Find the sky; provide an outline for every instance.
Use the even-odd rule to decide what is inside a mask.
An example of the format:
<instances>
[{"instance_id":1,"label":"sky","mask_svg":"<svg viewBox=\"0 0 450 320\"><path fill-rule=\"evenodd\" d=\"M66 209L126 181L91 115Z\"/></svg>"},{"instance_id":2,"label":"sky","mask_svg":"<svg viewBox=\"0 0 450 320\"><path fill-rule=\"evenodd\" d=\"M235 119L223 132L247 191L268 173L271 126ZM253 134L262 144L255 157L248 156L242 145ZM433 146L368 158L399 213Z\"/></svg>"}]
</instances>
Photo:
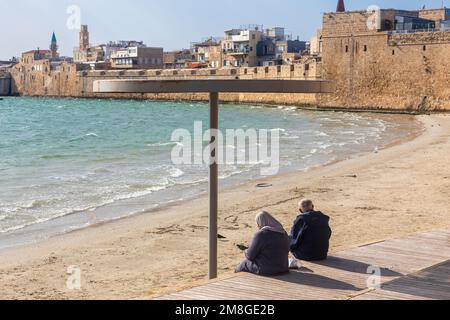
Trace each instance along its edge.
<instances>
[{"instance_id":1,"label":"sky","mask_svg":"<svg viewBox=\"0 0 450 320\"><path fill-rule=\"evenodd\" d=\"M61 55L72 56L73 48L78 45L79 38L78 21L89 26L91 44L105 43L111 40L142 40L149 46L163 47L166 51L189 47L191 42L199 41L210 36L223 36L224 30L251 24L259 24L265 27L278 26L285 27L288 33L303 40L309 40L320 26L323 13L335 11L337 0L316 0L312 1L298 0L198 0L191 1L179 0L47 0L0 0L2 15L0 22L0 60L8 60L14 56L18 56L25 51L38 48L45 49L49 48L52 31L56 33ZM377 5L382 8L417 9L424 7L437 8L442 6L442 0L345 0L347 10L365 10L371 5ZM445 0L443 4L450 8L450 0Z\"/></svg>"}]
</instances>

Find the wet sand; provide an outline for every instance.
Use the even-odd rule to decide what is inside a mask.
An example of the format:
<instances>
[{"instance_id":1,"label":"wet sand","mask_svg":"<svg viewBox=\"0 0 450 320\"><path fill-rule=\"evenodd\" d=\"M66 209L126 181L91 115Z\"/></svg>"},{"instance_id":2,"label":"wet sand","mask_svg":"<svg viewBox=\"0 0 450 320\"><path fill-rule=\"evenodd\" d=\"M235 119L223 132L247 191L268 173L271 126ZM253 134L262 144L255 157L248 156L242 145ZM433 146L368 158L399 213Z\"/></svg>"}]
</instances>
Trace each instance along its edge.
<instances>
[{"instance_id":1,"label":"wet sand","mask_svg":"<svg viewBox=\"0 0 450 320\"><path fill-rule=\"evenodd\" d=\"M405 142L374 153L367 154L305 172L290 173L221 191L219 233L227 238L219 241L219 270L221 277L229 277L243 257L236 244L247 244L255 231L254 216L261 208L271 212L289 229L296 216L298 199L305 197L312 198L316 203L316 207L331 216L334 233L331 246L332 253L356 246L424 231L450 228L450 167L448 163L450 156L450 116L446 115L418 116L425 126L424 133L412 141ZM55 237L38 244L0 251L0 299L144 299L207 282L207 197L200 198L144 214ZM81 290L68 290L66 286L67 270L71 266L79 266L81 270ZM268 183L272 187L256 188L258 183Z\"/></svg>"}]
</instances>

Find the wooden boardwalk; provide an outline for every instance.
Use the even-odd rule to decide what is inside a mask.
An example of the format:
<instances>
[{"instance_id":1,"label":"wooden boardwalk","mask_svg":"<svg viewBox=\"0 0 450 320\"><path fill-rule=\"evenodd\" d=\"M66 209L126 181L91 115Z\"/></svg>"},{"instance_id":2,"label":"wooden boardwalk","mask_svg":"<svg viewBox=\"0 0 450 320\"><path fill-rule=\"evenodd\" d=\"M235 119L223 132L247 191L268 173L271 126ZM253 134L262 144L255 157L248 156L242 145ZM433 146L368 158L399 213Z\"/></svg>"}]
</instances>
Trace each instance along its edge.
<instances>
[{"instance_id":1,"label":"wooden boardwalk","mask_svg":"<svg viewBox=\"0 0 450 320\"><path fill-rule=\"evenodd\" d=\"M217 281L198 287L170 295L158 298L158 300L336 300L405 300L450 299L450 231L438 231L407 236L409 237L381 242L345 251L334 255L324 262L318 263L304 263L302 269L283 276L271 278L261 277L248 274L240 274L231 278ZM368 289L369 270L373 267L377 267L381 272L381 287Z\"/></svg>"}]
</instances>

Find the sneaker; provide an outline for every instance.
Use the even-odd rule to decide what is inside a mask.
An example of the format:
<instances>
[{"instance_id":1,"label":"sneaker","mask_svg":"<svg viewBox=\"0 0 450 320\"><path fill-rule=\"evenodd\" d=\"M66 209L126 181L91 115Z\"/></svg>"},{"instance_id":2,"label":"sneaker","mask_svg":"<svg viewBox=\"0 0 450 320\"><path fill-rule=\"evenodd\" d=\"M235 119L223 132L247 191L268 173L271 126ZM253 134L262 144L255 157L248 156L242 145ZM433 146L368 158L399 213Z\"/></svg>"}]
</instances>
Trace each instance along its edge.
<instances>
[{"instance_id":1,"label":"sneaker","mask_svg":"<svg viewBox=\"0 0 450 320\"><path fill-rule=\"evenodd\" d=\"M300 268L301 267L299 261L297 259L293 258L292 258L290 259L289 260L289 269L296 270Z\"/></svg>"}]
</instances>

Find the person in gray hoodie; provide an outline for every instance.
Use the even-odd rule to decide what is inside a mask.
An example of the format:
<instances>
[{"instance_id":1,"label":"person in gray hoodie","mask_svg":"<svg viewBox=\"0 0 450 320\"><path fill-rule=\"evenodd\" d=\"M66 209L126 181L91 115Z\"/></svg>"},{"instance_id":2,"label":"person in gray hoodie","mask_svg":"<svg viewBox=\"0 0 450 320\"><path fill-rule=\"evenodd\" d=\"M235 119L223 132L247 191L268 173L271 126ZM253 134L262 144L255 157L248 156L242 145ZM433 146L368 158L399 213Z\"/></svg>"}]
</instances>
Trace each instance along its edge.
<instances>
[{"instance_id":1,"label":"person in gray hoodie","mask_svg":"<svg viewBox=\"0 0 450 320\"><path fill-rule=\"evenodd\" d=\"M289 267L288 258L290 247L290 239L280 222L267 212L263 211L256 216L256 223L259 230L255 235L250 246L245 252L246 259L236 268L236 272L246 272L264 276L272 276L284 274L289 272Z\"/></svg>"}]
</instances>

